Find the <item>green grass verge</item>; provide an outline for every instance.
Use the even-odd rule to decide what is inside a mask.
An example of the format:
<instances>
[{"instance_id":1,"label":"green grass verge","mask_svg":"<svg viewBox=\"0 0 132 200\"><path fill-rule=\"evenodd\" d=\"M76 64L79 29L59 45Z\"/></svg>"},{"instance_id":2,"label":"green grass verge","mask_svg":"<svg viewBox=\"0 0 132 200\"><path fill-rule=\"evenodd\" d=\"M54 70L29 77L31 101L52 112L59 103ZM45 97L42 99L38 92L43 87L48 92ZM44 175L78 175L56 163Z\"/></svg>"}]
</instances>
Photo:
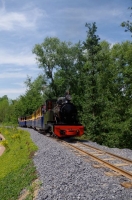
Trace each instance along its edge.
<instances>
[{"instance_id":1,"label":"green grass verge","mask_svg":"<svg viewBox=\"0 0 132 200\"><path fill-rule=\"evenodd\" d=\"M5 137L5 141L2 142L3 144L6 148L6 150L2 156L0 156L0 199L3 200L17 200L19 195L22 190L30 185L32 181L36 179L37 177L35 168L32 161L32 157L37 149L36 145L33 143L30 137L30 134L26 131L21 130L13 127L12 128L8 128L0 127L0 131L3 136Z\"/></svg>"}]
</instances>

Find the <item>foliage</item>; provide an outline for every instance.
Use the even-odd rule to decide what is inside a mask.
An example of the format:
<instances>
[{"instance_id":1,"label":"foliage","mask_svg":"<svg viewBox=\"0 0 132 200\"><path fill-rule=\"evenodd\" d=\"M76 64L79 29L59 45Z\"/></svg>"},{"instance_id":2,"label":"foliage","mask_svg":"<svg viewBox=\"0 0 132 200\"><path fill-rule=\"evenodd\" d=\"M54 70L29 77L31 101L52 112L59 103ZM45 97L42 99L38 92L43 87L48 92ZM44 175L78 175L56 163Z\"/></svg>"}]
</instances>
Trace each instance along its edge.
<instances>
[{"instance_id":1,"label":"foliage","mask_svg":"<svg viewBox=\"0 0 132 200\"><path fill-rule=\"evenodd\" d=\"M125 32L131 32L132 34L132 21L131 23L128 19L125 23L125 21L121 23L121 25L124 29L125 27ZM132 7L127 8L130 10L132 10ZM130 15L131 17L132 15L132 14Z\"/></svg>"},{"instance_id":2,"label":"foliage","mask_svg":"<svg viewBox=\"0 0 132 200\"><path fill-rule=\"evenodd\" d=\"M132 66L130 53L131 55L132 43L127 41L121 44L115 44L111 49L107 42L99 43L99 38L96 34L97 27L94 22L93 25L85 24L88 29L86 42L84 42L85 53L86 59L86 63L84 66L84 89L85 93L83 97L83 107L82 120L86 128L88 137L94 141L103 144L115 147L127 147L132 148L131 137L132 137L131 128L131 124L130 120L132 116L131 110L132 100L132 86L131 82L132 78L131 73Z\"/></svg>"},{"instance_id":3,"label":"foliage","mask_svg":"<svg viewBox=\"0 0 132 200\"><path fill-rule=\"evenodd\" d=\"M0 124L2 121L6 121L6 119L8 115L7 114L9 109L9 105L8 98L6 95L1 98L0 99L0 114L1 112L0 119Z\"/></svg>"},{"instance_id":4,"label":"foliage","mask_svg":"<svg viewBox=\"0 0 132 200\"><path fill-rule=\"evenodd\" d=\"M44 101L44 90L45 78L43 75L39 75L34 81L29 77L27 77L27 79L25 82L27 89L25 95L21 95L17 100L11 100L6 96L2 96L4 97L0 98L0 112L1 114L0 119L0 123L7 124L17 124L17 121L18 117L32 114Z\"/></svg>"},{"instance_id":5,"label":"foliage","mask_svg":"<svg viewBox=\"0 0 132 200\"><path fill-rule=\"evenodd\" d=\"M56 90L56 85L54 83L54 79L53 75L54 71L56 68L58 64L59 60L58 54L58 50L60 47L60 40L57 38L48 38L48 36L40 46L40 44L36 44L33 50L33 53L37 55L36 60L38 61L39 67L44 69L44 72L47 78L49 83L52 85L53 91L55 91L55 95L54 93L52 94L56 96L57 91Z\"/></svg>"},{"instance_id":6,"label":"foliage","mask_svg":"<svg viewBox=\"0 0 132 200\"><path fill-rule=\"evenodd\" d=\"M16 200L20 194L20 193L25 187L29 186L32 181L37 178L36 177L35 168L33 164L31 159L31 155L37 150L37 147L33 144L31 140L28 132L16 129L17 128L8 128L0 127L0 131L8 142L9 147L0 158L0 164L1 162L0 169L0 183L1 187L0 194L0 199L4 200L9 199Z\"/></svg>"},{"instance_id":7,"label":"foliage","mask_svg":"<svg viewBox=\"0 0 132 200\"><path fill-rule=\"evenodd\" d=\"M100 124L100 115L102 107L101 102L102 104L101 100L102 100L100 96L101 94L99 90L102 90L100 82L100 74L102 69L102 65L101 67L100 63L102 60L102 56L100 55L101 47L99 43L100 38L95 34L97 29L96 25L94 22L91 26L91 24L86 24L86 26L88 29L86 42L84 42L84 48L85 52L86 62L84 66L84 89L85 93L83 99L83 114L82 119L85 125L86 123L87 125L86 126L87 131L90 132L92 133L90 134L98 134L100 130L99 126ZM87 124L87 120L89 123Z\"/></svg>"},{"instance_id":8,"label":"foliage","mask_svg":"<svg viewBox=\"0 0 132 200\"><path fill-rule=\"evenodd\" d=\"M47 37L42 44L36 44L33 50L33 53L36 54L36 59L38 62L40 68L42 68L46 76L47 80L48 89L46 93L47 97L51 98L56 98L61 95L65 93L66 90L70 88L72 90L71 91L75 90L77 82L77 75L78 71L76 71L77 69L78 62L82 63L82 60L78 57L80 56L81 58L80 48L79 50L80 43L73 45L69 42L62 42L57 38L49 38Z\"/></svg>"}]
</instances>

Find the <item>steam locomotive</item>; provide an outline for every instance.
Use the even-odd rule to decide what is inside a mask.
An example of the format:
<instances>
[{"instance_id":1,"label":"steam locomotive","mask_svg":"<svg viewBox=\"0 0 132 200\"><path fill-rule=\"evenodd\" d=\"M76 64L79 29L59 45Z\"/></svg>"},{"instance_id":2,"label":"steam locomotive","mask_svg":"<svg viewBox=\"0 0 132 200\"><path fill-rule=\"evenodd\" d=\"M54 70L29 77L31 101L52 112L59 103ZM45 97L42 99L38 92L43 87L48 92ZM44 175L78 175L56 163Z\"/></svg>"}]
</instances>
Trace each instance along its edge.
<instances>
[{"instance_id":1,"label":"steam locomotive","mask_svg":"<svg viewBox=\"0 0 132 200\"><path fill-rule=\"evenodd\" d=\"M45 104L39 107L32 115L24 117L19 117L18 119L18 123L20 127L27 127L35 129L41 132L50 136L54 136L60 138L78 136L80 136L84 134L84 127L80 124L79 123L77 119L77 110L74 104L72 103L71 102L71 98L69 94L67 97L61 97L57 100L53 99L50 99L46 100Z\"/></svg>"}]
</instances>

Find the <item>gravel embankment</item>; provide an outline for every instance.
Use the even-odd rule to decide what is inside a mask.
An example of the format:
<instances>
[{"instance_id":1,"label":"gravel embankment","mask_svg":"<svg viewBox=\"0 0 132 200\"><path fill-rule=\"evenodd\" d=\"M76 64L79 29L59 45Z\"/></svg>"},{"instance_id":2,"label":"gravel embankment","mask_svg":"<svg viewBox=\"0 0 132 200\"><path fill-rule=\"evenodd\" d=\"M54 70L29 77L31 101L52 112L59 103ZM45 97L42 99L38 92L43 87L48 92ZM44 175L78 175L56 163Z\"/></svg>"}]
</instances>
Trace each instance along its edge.
<instances>
[{"instance_id":1,"label":"gravel embankment","mask_svg":"<svg viewBox=\"0 0 132 200\"><path fill-rule=\"evenodd\" d=\"M108 171L108 169L102 168L94 168L91 163L76 155L70 150L66 147L56 141L41 134L31 129L26 129L31 133L31 137L34 142L39 148L39 149L34 157L34 162L38 172L38 176L42 184L37 197L37 200L132 200L132 189L127 189L121 186L120 183L126 181L127 179L123 177L109 177L104 174L104 171ZM122 157L123 155L127 157L127 151L130 158L132 154L132 151L127 149L123 150L113 149L115 153L121 153ZM104 147L105 151L109 149ZM96 145L96 143L90 143Z\"/></svg>"}]
</instances>

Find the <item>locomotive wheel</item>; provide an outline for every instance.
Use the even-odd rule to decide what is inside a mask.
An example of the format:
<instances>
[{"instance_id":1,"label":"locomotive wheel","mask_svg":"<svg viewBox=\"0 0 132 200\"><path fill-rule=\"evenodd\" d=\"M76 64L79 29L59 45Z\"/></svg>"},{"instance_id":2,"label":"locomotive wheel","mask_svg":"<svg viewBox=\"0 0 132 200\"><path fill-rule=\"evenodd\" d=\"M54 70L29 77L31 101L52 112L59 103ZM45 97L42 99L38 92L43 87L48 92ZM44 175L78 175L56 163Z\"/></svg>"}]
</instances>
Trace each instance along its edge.
<instances>
[{"instance_id":1,"label":"locomotive wheel","mask_svg":"<svg viewBox=\"0 0 132 200\"><path fill-rule=\"evenodd\" d=\"M52 125L51 124L47 124L46 127L45 133L46 131L46 136L50 137L51 136L53 135L52 130Z\"/></svg>"},{"instance_id":2,"label":"locomotive wheel","mask_svg":"<svg viewBox=\"0 0 132 200\"><path fill-rule=\"evenodd\" d=\"M57 138L57 137L54 133L53 131L52 136L52 137Z\"/></svg>"}]
</instances>

